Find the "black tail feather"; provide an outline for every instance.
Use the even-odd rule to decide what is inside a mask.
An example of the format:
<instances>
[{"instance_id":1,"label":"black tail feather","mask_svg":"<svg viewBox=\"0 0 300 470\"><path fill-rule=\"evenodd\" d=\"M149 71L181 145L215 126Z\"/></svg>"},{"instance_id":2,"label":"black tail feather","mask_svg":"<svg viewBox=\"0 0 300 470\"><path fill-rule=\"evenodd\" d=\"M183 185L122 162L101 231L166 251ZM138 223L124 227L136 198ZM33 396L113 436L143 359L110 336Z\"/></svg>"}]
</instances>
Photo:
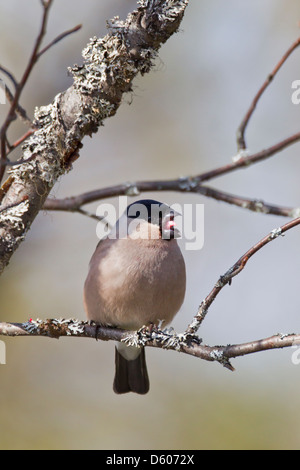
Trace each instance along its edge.
<instances>
[{"instance_id":1,"label":"black tail feather","mask_svg":"<svg viewBox=\"0 0 300 470\"><path fill-rule=\"evenodd\" d=\"M137 358L133 360L128 360L124 358L116 347L115 354L115 376L114 380L113 387L114 392L118 394L122 394L130 392L134 392L140 394L146 394L149 390L149 380L148 376L146 363L145 358L145 352L144 348L141 348L141 352Z\"/></svg>"}]
</instances>

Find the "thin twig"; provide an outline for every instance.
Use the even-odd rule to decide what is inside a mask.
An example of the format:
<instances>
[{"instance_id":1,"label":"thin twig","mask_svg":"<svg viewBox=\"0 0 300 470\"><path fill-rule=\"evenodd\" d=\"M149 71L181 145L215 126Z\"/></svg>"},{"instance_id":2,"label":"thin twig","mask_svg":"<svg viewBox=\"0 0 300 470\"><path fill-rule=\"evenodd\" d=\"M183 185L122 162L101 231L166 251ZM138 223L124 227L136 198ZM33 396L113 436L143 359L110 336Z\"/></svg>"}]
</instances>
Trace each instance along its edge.
<instances>
[{"instance_id":1,"label":"thin twig","mask_svg":"<svg viewBox=\"0 0 300 470\"><path fill-rule=\"evenodd\" d=\"M67 36L73 33L78 31L83 25L78 25L64 32L59 35L40 51L35 53L35 58L32 54L31 58L32 64L33 65L36 63L38 59L54 45L56 44ZM23 121L32 126L32 122L28 116L25 110L21 107L19 103L14 104L15 98L14 96L6 85L5 89L6 95L12 107L15 107L15 112ZM34 130L32 128L28 131L19 139L13 144L8 146L7 155L18 146L31 135L33 134ZM18 83L12 73L2 66L0 66L0 70L7 75L14 85L16 92L17 92L22 82ZM3 157L0 162L0 167L11 166L17 165L22 163L26 161L12 162ZM49 8L51 2L43 2L44 8ZM42 35L39 40L42 41Z\"/></svg>"},{"instance_id":2,"label":"thin twig","mask_svg":"<svg viewBox=\"0 0 300 470\"><path fill-rule=\"evenodd\" d=\"M153 191L168 191L191 192L196 193L242 207L252 211L291 217L295 217L299 210L298 208L284 207L280 207L273 204L267 204L262 201L236 196L202 185L202 183L209 180L261 161L275 155L289 146L300 141L300 132L268 148L254 154L247 156L243 156L225 165L201 174L194 176L168 180L144 181L125 183L84 193L79 195L62 199L58 199L48 198L44 206L45 210L78 212L82 205L108 198L122 195L135 196L142 192Z\"/></svg>"},{"instance_id":3,"label":"thin twig","mask_svg":"<svg viewBox=\"0 0 300 470\"><path fill-rule=\"evenodd\" d=\"M3 165L7 166L12 167L27 163L33 160L37 157L38 154L36 153L31 155L26 159L20 159L18 160L13 162L8 159L6 159L5 161L1 161L0 159L0 168L2 164Z\"/></svg>"},{"instance_id":4,"label":"thin twig","mask_svg":"<svg viewBox=\"0 0 300 470\"><path fill-rule=\"evenodd\" d=\"M82 25L80 24L64 32L59 35L46 46L37 54L37 59L38 59L47 51L54 45L56 44L67 36L75 32L76 32L82 28Z\"/></svg>"},{"instance_id":5,"label":"thin twig","mask_svg":"<svg viewBox=\"0 0 300 470\"><path fill-rule=\"evenodd\" d=\"M200 175L193 177L181 178L173 180L141 181L130 183L126 183L83 193L79 195L62 199L48 198L43 206L45 210L59 211L80 212L83 205L109 198L123 195L136 196L144 192L168 191L196 193L213 199L231 204L249 210L262 213L288 217L295 217L299 213L300 209L289 207L282 207L272 204L265 203L261 200L255 200L234 195L197 183L203 177Z\"/></svg>"},{"instance_id":6,"label":"thin twig","mask_svg":"<svg viewBox=\"0 0 300 470\"><path fill-rule=\"evenodd\" d=\"M199 185L197 192L207 197L230 204L234 205L253 212L294 218L300 215L300 208L294 207L285 207L267 203L262 200L258 199L252 199L226 193L227 192L222 191L202 185Z\"/></svg>"},{"instance_id":7,"label":"thin twig","mask_svg":"<svg viewBox=\"0 0 300 470\"><path fill-rule=\"evenodd\" d=\"M15 109L15 114L19 116L20 119L27 124L32 125L32 121L31 120L28 116L24 108L18 103ZM9 103L12 105L12 104L14 100L14 96L6 84L5 87L5 93Z\"/></svg>"},{"instance_id":8,"label":"thin twig","mask_svg":"<svg viewBox=\"0 0 300 470\"><path fill-rule=\"evenodd\" d=\"M267 88L273 80L275 76L288 58L300 44L300 38L298 38L291 46L284 55L278 63L274 69L269 75L255 96L253 100L249 109L243 119L237 131L237 141L238 151L246 149L245 134L246 128L259 100Z\"/></svg>"},{"instance_id":9,"label":"thin twig","mask_svg":"<svg viewBox=\"0 0 300 470\"><path fill-rule=\"evenodd\" d=\"M247 168L249 165L260 162L266 159L275 155L289 146L296 143L296 142L300 141L300 132L298 132L285 139L274 145L254 154L246 156L241 155L236 158L230 163L207 172L202 174L200 178L200 182L208 181L209 180L229 173L235 170L242 168Z\"/></svg>"},{"instance_id":10,"label":"thin twig","mask_svg":"<svg viewBox=\"0 0 300 470\"><path fill-rule=\"evenodd\" d=\"M35 42L34 47L23 75L20 82L17 84L16 91L7 116L1 128L0 133L0 150L1 160L4 161L6 160L6 135L8 128L10 124L14 119L15 111L18 105L21 94L32 70L36 62L39 49L43 38L46 32L46 27L48 16L49 9L53 0L46 1L42 2L43 6L43 14L42 21L39 33ZM0 170L0 183L2 179L5 171L5 166L1 165Z\"/></svg>"},{"instance_id":11,"label":"thin twig","mask_svg":"<svg viewBox=\"0 0 300 470\"><path fill-rule=\"evenodd\" d=\"M284 234L287 231L300 224L300 217L298 217L280 227L273 230L257 243L250 248L225 274L221 276L211 291L202 302L200 305L197 313L193 320L186 330L186 334L195 334L202 323L206 315L209 308L219 293L227 284L231 284L232 278L237 275L243 270L250 258L267 244L274 240L279 236Z\"/></svg>"},{"instance_id":12,"label":"thin twig","mask_svg":"<svg viewBox=\"0 0 300 470\"><path fill-rule=\"evenodd\" d=\"M7 75L8 77L12 82L15 88L15 90L17 89L18 85L18 83L16 79L12 73L7 69L4 67L0 65L0 72L1 72Z\"/></svg>"},{"instance_id":13,"label":"thin twig","mask_svg":"<svg viewBox=\"0 0 300 470\"><path fill-rule=\"evenodd\" d=\"M34 128L30 128L29 130L25 132L25 134L13 143L14 144L9 145L9 148L7 152L7 155L17 148L20 145L29 137L34 133L36 129ZM30 160L21 159L15 162L12 162L8 160L6 160L5 164L9 166L14 166L23 163ZM1 166L1 161L0 164Z\"/></svg>"},{"instance_id":14,"label":"thin twig","mask_svg":"<svg viewBox=\"0 0 300 470\"><path fill-rule=\"evenodd\" d=\"M78 210L77 208L77 212L83 215L98 221L102 222L108 226L108 228L112 228L109 224L105 219L105 217L99 216L90 212L79 208Z\"/></svg>"}]
</instances>

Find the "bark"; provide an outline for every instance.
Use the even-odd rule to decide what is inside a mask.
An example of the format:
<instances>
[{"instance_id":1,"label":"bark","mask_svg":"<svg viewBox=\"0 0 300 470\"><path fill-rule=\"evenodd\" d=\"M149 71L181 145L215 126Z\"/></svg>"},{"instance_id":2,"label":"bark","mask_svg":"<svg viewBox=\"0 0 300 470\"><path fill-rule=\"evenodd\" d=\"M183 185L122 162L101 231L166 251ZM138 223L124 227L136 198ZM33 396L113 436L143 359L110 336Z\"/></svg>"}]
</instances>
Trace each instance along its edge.
<instances>
[{"instance_id":1,"label":"bark","mask_svg":"<svg viewBox=\"0 0 300 470\"><path fill-rule=\"evenodd\" d=\"M10 170L8 179L1 188L0 225L0 274L5 269L13 254L24 239L33 221L43 205L58 178L70 170L73 162L78 157L83 137L95 133L106 118L113 116L119 108L123 94L131 90L132 82L137 75L149 72L160 47L178 29L189 0L140 0L137 10L129 14L125 22L115 18L109 26L109 33L103 38L93 37L83 52L83 65L70 68L74 81L70 88L56 96L51 104L36 109L34 125L38 128L24 144L22 160L26 161Z\"/></svg>"}]
</instances>

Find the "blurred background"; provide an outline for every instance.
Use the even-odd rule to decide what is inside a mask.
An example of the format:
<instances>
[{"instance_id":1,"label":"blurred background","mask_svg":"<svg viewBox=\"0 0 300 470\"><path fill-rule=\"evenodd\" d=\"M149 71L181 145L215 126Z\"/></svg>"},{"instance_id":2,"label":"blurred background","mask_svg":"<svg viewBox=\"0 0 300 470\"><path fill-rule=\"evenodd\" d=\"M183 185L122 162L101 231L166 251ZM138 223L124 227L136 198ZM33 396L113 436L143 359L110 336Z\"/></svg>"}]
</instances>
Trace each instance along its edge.
<instances>
[{"instance_id":1,"label":"blurred background","mask_svg":"<svg viewBox=\"0 0 300 470\"><path fill-rule=\"evenodd\" d=\"M6 346L6 365L0 365L0 449L295 449L300 447L300 366L292 363L293 349L268 351L233 360L236 370L233 374L216 363L210 363L171 351L146 349L151 386L149 394L117 396L113 392L114 345L86 339L2 338ZM300 4L293 0L255 0L244 2L237 0L191 0L180 29L163 47L151 73L134 81L132 94L126 95L116 116L108 120L93 138L87 138L72 171L58 182L51 194L55 197L63 197L127 181L195 175L228 163L236 152L235 132L256 92L283 54L299 35ZM0 321L24 322L29 318L84 318L82 291L89 261L97 243L95 221L77 214L43 212L36 219L25 241L13 257L0 282ZM265 247L249 262L246 269L218 296L199 332L205 343L212 345L245 342L276 334L300 332L299 276L300 272L299 227ZM287 222L283 217L257 214L195 195L171 193L148 193L141 195L173 203L203 203L205 207L205 241L202 251L185 251L188 284L185 302L173 325L176 331L183 331L216 281L246 250L274 228ZM50 104L55 95L72 85L66 67L82 63L81 52L91 36L106 34L106 20L118 15L123 19L136 5L136 0L62 0L53 3L44 45L63 31L82 22L83 28L53 47L40 59L20 101L32 118L35 106ZM295 145L269 160L210 182L211 186L239 195L281 205L299 207L299 146ZM292 82L300 78L299 49L290 58L263 97L249 125L246 137L250 152L259 151L298 131L300 107L291 103ZM39 0L0 2L0 63L20 78L39 29L42 11ZM9 136L12 143L27 130L19 123L12 126ZM8 108L1 104L0 111L2 120ZM118 205L117 198L107 201ZM86 209L96 210L96 203Z\"/></svg>"}]
</instances>

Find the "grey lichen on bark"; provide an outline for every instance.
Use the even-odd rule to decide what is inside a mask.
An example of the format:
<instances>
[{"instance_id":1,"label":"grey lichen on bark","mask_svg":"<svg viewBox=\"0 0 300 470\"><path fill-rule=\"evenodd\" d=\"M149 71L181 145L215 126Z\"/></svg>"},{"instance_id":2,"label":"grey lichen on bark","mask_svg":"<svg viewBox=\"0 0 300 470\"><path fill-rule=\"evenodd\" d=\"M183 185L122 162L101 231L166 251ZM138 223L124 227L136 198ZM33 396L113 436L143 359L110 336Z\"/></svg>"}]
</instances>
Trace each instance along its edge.
<instances>
[{"instance_id":1,"label":"grey lichen on bark","mask_svg":"<svg viewBox=\"0 0 300 470\"><path fill-rule=\"evenodd\" d=\"M189 0L141 0L137 9L128 15L124 22L116 16L108 26L110 32L103 38L93 37L83 51L83 64L69 69L74 81L70 88L56 96L51 104L36 109L34 123L37 129L24 144L22 160L28 160L10 170L8 179L1 189L2 197L0 209L0 274L5 269L12 255L23 240L27 232L58 178L71 169L72 163L78 156L83 137L95 133L106 118L114 115L121 103L123 94L131 90L132 82L135 76L149 72L160 47L173 33L177 31Z\"/></svg>"}]
</instances>

